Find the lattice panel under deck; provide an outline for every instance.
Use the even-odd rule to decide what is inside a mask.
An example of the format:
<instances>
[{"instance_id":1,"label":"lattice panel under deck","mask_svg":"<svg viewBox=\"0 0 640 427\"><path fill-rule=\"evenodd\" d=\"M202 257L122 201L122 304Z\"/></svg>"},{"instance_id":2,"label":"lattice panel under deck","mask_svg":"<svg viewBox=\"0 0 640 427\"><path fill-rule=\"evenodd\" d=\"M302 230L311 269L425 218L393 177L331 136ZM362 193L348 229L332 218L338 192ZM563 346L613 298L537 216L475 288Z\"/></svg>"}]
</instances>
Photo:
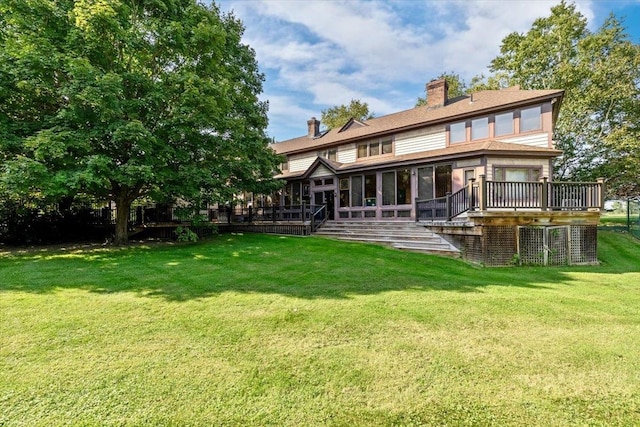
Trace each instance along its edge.
<instances>
[{"instance_id":1,"label":"lattice panel under deck","mask_svg":"<svg viewBox=\"0 0 640 427\"><path fill-rule=\"evenodd\" d=\"M563 226L561 227L549 227L545 228L546 246L548 250L547 257L547 265L563 265L567 264L569 260L568 255L569 250L568 237L569 232L568 227Z\"/></svg>"},{"instance_id":2,"label":"lattice panel under deck","mask_svg":"<svg viewBox=\"0 0 640 427\"><path fill-rule=\"evenodd\" d=\"M514 255L517 250L515 228L512 226L486 226L483 237L484 241L484 245L486 249L485 264L489 266L502 266L512 264Z\"/></svg>"},{"instance_id":3,"label":"lattice panel under deck","mask_svg":"<svg viewBox=\"0 0 640 427\"><path fill-rule=\"evenodd\" d=\"M539 227L518 227L519 239L518 244L520 263L526 265L544 265L545 256L544 235L544 229Z\"/></svg>"}]
</instances>

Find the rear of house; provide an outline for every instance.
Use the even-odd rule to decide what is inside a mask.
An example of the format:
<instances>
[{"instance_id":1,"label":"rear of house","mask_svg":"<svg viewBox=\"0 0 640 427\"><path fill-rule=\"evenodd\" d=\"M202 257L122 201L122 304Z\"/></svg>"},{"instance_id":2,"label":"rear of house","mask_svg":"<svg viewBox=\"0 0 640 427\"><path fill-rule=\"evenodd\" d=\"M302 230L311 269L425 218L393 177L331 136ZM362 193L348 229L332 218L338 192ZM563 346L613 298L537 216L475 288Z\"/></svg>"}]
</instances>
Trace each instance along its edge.
<instances>
[{"instance_id":1,"label":"rear of house","mask_svg":"<svg viewBox=\"0 0 640 427\"><path fill-rule=\"evenodd\" d=\"M405 220L418 218L415 201L441 197L459 190L481 176L490 181L535 181L552 176L552 159L562 153L553 147L552 133L563 95L562 90L543 90L527 91L516 88L480 92L452 99L448 98L446 80L439 80L427 84L427 105L365 121L351 120L339 129L320 131L320 122L312 117L307 123L307 135L273 144L273 149L287 158L278 177L286 180L286 186L274 201L282 206L302 204L327 205L329 219L352 220Z\"/></svg>"}]
</instances>

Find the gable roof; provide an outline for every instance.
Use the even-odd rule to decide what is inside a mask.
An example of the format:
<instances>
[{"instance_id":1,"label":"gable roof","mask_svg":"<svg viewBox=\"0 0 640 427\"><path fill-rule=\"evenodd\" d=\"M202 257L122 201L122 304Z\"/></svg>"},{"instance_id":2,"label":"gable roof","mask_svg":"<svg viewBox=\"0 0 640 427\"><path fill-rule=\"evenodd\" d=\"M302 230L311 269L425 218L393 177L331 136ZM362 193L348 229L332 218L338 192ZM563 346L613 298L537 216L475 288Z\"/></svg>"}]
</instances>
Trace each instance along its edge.
<instances>
[{"instance_id":1,"label":"gable roof","mask_svg":"<svg viewBox=\"0 0 640 427\"><path fill-rule=\"evenodd\" d=\"M482 91L452 99L444 106L436 108L421 106L400 112L367 120L359 123L365 126L346 126L354 123L350 121L340 129L332 129L317 138L310 139L306 135L270 145L277 154L289 154L314 150L321 148L388 134L420 127L442 124L453 121L513 108L519 106L556 99L560 101L564 93L564 90L521 90L515 87L506 89ZM559 101L554 104L554 114L558 109Z\"/></svg>"}]
</instances>

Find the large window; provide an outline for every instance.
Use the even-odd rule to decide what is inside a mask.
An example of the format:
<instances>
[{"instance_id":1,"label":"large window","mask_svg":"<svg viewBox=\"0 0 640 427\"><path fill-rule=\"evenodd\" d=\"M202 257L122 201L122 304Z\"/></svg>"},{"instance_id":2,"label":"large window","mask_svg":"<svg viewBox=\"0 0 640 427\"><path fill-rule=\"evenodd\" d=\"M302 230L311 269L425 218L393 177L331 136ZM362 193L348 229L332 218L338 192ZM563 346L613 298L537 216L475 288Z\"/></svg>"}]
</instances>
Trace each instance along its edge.
<instances>
[{"instance_id":1,"label":"large window","mask_svg":"<svg viewBox=\"0 0 640 427\"><path fill-rule=\"evenodd\" d=\"M381 140L373 142L367 143L359 144L357 148L357 158L365 158L371 156L376 156L388 154L393 154L393 142L391 138L386 138Z\"/></svg>"},{"instance_id":2,"label":"large window","mask_svg":"<svg viewBox=\"0 0 640 427\"><path fill-rule=\"evenodd\" d=\"M483 118L475 119L471 121L471 134L472 140L475 140L488 138L489 134L488 117Z\"/></svg>"},{"instance_id":3,"label":"large window","mask_svg":"<svg viewBox=\"0 0 640 427\"><path fill-rule=\"evenodd\" d=\"M386 172L382 174L382 205L396 205L411 204L411 173L409 169L404 169L396 171Z\"/></svg>"},{"instance_id":4,"label":"large window","mask_svg":"<svg viewBox=\"0 0 640 427\"><path fill-rule=\"evenodd\" d=\"M302 193L302 182L294 182L296 183L291 183L285 186L283 195L284 197L284 205L291 205L300 204L302 201L301 197ZM307 186L308 189L308 183Z\"/></svg>"},{"instance_id":5,"label":"large window","mask_svg":"<svg viewBox=\"0 0 640 427\"><path fill-rule=\"evenodd\" d=\"M340 207L351 207L376 206L377 179L375 174L363 175L354 176L340 180Z\"/></svg>"},{"instance_id":6,"label":"large window","mask_svg":"<svg viewBox=\"0 0 640 427\"><path fill-rule=\"evenodd\" d=\"M351 202L351 206L363 206L363 176L355 176L351 178L352 187Z\"/></svg>"},{"instance_id":7,"label":"large window","mask_svg":"<svg viewBox=\"0 0 640 427\"><path fill-rule=\"evenodd\" d=\"M344 178L339 180L339 207L349 207L350 197L350 184L348 178Z\"/></svg>"},{"instance_id":8,"label":"large window","mask_svg":"<svg viewBox=\"0 0 640 427\"><path fill-rule=\"evenodd\" d=\"M391 172L386 172L382 174L382 205L391 205L395 204L395 172L393 171Z\"/></svg>"},{"instance_id":9,"label":"large window","mask_svg":"<svg viewBox=\"0 0 640 427\"><path fill-rule=\"evenodd\" d=\"M466 126L465 122L457 122L459 123L454 123L450 125L450 143L466 142Z\"/></svg>"},{"instance_id":10,"label":"large window","mask_svg":"<svg viewBox=\"0 0 640 427\"><path fill-rule=\"evenodd\" d=\"M364 175L365 186L364 184L365 192L365 206L376 206L376 194L377 180L375 174Z\"/></svg>"},{"instance_id":11,"label":"large window","mask_svg":"<svg viewBox=\"0 0 640 427\"><path fill-rule=\"evenodd\" d=\"M541 106L521 110L520 125L520 132L523 132L541 129Z\"/></svg>"},{"instance_id":12,"label":"large window","mask_svg":"<svg viewBox=\"0 0 640 427\"><path fill-rule=\"evenodd\" d=\"M418 199L423 200L432 199L434 194L433 175L434 172L433 167L424 167L418 169Z\"/></svg>"},{"instance_id":13,"label":"large window","mask_svg":"<svg viewBox=\"0 0 640 427\"><path fill-rule=\"evenodd\" d=\"M494 132L495 136L509 135L514 133L513 120L513 112L507 112L509 113L499 114L495 116L495 123Z\"/></svg>"},{"instance_id":14,"label":"large window","mask_svg":"<svg viewBox=\"0 0 640 427\"><path fill-rule=\"evenodd\" d=\"M494 167L494 180L497 181L517 182L538 181L541 175L541 169L538 167Z\"/></svg>"}]
</instances>

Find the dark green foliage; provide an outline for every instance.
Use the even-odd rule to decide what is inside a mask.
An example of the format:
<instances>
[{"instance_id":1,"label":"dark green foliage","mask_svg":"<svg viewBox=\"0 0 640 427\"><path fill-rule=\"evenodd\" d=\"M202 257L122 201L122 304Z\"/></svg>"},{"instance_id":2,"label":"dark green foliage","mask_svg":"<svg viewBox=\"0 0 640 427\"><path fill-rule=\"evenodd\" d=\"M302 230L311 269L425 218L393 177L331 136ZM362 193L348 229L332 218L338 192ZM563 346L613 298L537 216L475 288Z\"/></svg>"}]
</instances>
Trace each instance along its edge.
<instances>
[{"instance_id":1,"label":"dark green foliage","mask_svg":"<svg viewBox=\"0 0 640 427\"><path fill-rule=\"evenodd\" d=\"M621 22L611 15L596 32L589 31L587 19L576 10L576 6L563 1L551 9L550 16L536 20L529 31L523 34L512 33L503 39L500 55L491 62L491 76L473 78L472 89L497 89L518 84L522 89L562 89L566 90L554 137L557 147L564 152L555 165L556 178L571 180L594 180L600 176L608 178L610 193L622 196L636 194L640 189L640 145L639 113L640 109L640 46L631 41Z\"/></svg>"},{"instance_id":2,"label":"dark green foliage","mask_svg":"<svg viewBox=\"0 0 640 427\"><path fill-rule=\"evenodd\" d=\"M243 26L234 16L221 14L217 7L198 4L195 0L76 2L23 1L1 0L0 5L2 35L0 39L0 90L3 100L0 106L0 156L3 160L0 176L0 195L20 201L53 201L82 194L115 201L120 211L126 213L134 200L147 194L159 200L222 201L241 191L270 191L275 185L271 178L280 160L268 149L266 104L256 98L262 89L263 74L259 73L253 50L241 42ZM115 241L126 242L126 218L118 217Z\"/></svg>"}]
</instances>

